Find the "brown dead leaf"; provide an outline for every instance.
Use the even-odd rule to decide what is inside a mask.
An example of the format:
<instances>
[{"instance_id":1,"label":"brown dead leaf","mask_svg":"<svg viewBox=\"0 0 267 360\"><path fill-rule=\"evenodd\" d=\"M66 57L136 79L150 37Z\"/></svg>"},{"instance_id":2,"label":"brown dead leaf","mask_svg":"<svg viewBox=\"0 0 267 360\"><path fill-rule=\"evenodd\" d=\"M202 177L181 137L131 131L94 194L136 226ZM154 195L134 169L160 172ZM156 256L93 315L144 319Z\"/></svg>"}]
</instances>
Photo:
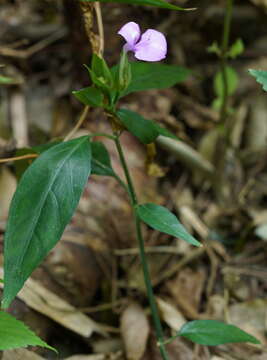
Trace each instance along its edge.
<instances>
[{"instance_id":1,"label":"brown dead leaf","mask_svg":"<svg viewBox=\"0 0 267 360\"><path fill-rule=\"evenodd\" d=\"M199 318L198 311L199 305L204 285L205 277L205 273L203 269L199 269L199 270L195 272L189 268L185 268L178 273L177 277L173 280L168 281L166 284L170 294L172 295L176 302L183 310L186 315L190 318Z\"/></svg>"},{"instance_id":2,"label":"brown dead leaf","mask_svg":"<svg viewBox=\"0 0 267 360\"><path fill-rule=\"evenodd\" d=\"M125 309L121 317L121 334L125 345L126 355L128 360L137 360L141 359L145 351L149 334L150 329L148 320L146 315L143 309L136 303L132 303Z\"/></svg>"},{"instance_id":3,"label":"brown dead leaf","mask_svg":"<svg viewBox=\"0 0 267 360\"><path fill-rule=\"evenodd\" d=\"M7 167L3 166L0 172L0 195L1 193L0 200L0 221L4 221L7 219L10 203L14 193L16 189L17 182L15 177Z\"/></svg>"},{"instance_id":4,"label":"brown dead leaf","mask_svg":"<svg viewBox=\"0 0 267 360\"><path fill-rule=\"evenodd\" d=\"M180 330L181 327L185 324L186 320L184 317L176 307L169 302L166 301L158 297L157 299L157 303L162 317L164 321L168 324L170 328L176 331Z\"/></svg>"},{"instance_id":5,"label":"brown dead leaf","mask_svg":"<svg viewBox=\"0 0 267 360\"><path fill-rule=\"evenodd\" d=\"M93 355L76 355L63 359L66 360L105 360L105 355L103 354L95 354Z\"/></svg>"},{"instance_id":6,"label":"brown dead leaf","mask_svg":"<svg viewBox=\"0 0 267 360\"><path fill-rule=\"evenodd\" d=\"M44 360L44 358L40 356L33 352L26 349L14 349L12 350L7 350L3 352L2 360Z\"/></svg>"},{"instance_id":7,"label":"brown dead leaf","mask_svg":"<svg viewBox=\"0 0 267 360\"><path fill-rule=\"evenodd\" d=\"M94 331L95 332L106 334L102 327L90 318L81 312L64 300L49 290L44 287L41 283L29 278L25 283L23 289L18 293L18 298L22 300L31 308L47 316L63 326L80 335L86 337L90 337ZM3 277L3 268L0 268L0 277ZM0 284L1 288L4 284Z\"/></svg>"},{"instance_id":8,"label":"brown dead leaf","mask_svg":"<svg viewBox=\"0 0 267 360\"><path fill-rule=\"evenodd\" d=\"M245 331L249 332L260 340L263 344L267 344L267 340L265 335L267 325L266 323L267 305L267 301L262 299L255 299L255 300L243 302L243 303L234 304L229 307L229 313L231 322L239 327Z\"/></svg>"}]
</instances>

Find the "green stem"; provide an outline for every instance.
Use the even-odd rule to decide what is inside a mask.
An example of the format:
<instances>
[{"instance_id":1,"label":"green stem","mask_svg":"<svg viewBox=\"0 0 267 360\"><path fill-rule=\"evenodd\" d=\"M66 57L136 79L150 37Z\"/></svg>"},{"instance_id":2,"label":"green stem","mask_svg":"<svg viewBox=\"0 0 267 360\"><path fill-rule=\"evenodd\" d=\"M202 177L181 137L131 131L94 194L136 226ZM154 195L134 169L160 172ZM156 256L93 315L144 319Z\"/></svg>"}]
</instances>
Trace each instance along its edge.
<instances>
[{"instance_id":1,"label":"green stem","mask_svg":"<svg viewBox=\"0 0 267 360\"><path fill-rule=\"evenodd\" d=\"M120 159L124 172L127 182L129 191L128 191L130 198L135 220L136 233L139 245L141 262L142 265L147 294L151 310L155 328L158 343L160 350L161 355L164 360L169 360L168 354L166 348L165 348L163 331L159 316L158 310L156 302L150 277L148 265L145 252L145 247L141 229L141 223L139 217L137 216L136 209L138 202L134 187L129 171L123 152L118 135L115 139L116 146Z\"/></svg>"},{"instance_id":2,"label":"green stem","mask_svg":"<svg viewBox=\"0 0 267 360\"><path fill-rule=\"evenodd\" d=\"M225 0L227 1L226 8L226 14L224 19L223 34L221 48L221 65L220 63L221 68L223 85L223 89L222 104L220 112L220 124L224 124L227 117L227 112L229 92L229 87L226 70L227 68L227 55L229 44L229 39L231 23L233 6L233 0Z\"/></svg>"}]
</instances>

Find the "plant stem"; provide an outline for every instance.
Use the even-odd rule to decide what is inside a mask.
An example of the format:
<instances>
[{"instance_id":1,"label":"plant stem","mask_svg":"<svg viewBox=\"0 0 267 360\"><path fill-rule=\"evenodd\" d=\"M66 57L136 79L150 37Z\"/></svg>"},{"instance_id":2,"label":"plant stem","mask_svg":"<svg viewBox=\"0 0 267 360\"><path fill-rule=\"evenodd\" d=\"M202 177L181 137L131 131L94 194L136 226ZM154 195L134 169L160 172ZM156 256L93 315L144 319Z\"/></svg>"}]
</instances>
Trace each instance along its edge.
<instances>
[{"instance_id":1,"label":"plant stem","mask_svg":"<svg viewBox=\"0 0 267 360\"><path fill-rule=\"evenodd\" d=\"M229 92L229 88L226 69L227 69L227 55L229 44L229 38L230 30L232 15L233 4L233 0L226 0L226 14L224 20L223 32L221 48L221 65L220 63L221 68L223 85L223 91L222 104L220 112L220 124L224 124L227 117L227 112Z\"/></svg>"},{"instance_id":2,"label":"plant stem","mask_svg":"<svg viewBox=\"0 0 267 360\"><path fill-rule=\"evenodd\" d=\"M134 187L129 171L123 152L122 148L120 143L119 136L116 136L115 141L116 146L120 159L128 185L130 199L132 207L135 220L136 233L139 245L141 262L143 270L145 284L146 286L147 294L151 310L155 328L158 343L160 350L161 355L164 360L169 360L168 354L166 348L165 348L163 331L159 316L158 310L149 273L149 269L146 257L144 241L142 236L141 223L139 217L137 216L136 209L138 202Z\"/></svg>"}]
</instances>

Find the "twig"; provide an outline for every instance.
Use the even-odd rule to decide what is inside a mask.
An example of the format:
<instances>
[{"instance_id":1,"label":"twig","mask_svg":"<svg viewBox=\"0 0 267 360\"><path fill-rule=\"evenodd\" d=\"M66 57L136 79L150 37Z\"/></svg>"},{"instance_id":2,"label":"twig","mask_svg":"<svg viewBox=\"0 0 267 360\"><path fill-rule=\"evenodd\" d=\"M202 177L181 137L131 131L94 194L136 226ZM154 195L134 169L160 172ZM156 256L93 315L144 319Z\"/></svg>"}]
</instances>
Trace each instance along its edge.
<instances>
[{"instance_id":1,"label":"twig","mask_svg":"<svg viewBox=\"0 0 267 360\"><path fill-rule=\"evenodd\" d=\"M158 254L159 253L176 254L180 254L180 249L176 246L156 246L152 247L146 246L145 251L147 253L154 253ZM138 255L139 253L139 248L129 248L127 249L116 249L114 250L114 254L117 256L121 256Z\"/></svg>"},{"instance_id":2,"label":"twig","mask_svg":"<svg viewBox=\"0 0 267 360\"><path fill-rule=\"evenodd\" d=\"M24 155L15 157L0 159L0 163L4 163L8 162L21 160L28 159L36 158L40 155L36 154L26 154L28 155Z\"/></svg>"},{"instance_id":3,"label":"twig","mask_svg":"<svg viewBox=\"0 0 267 360\"><path fill-rule=\"evenodd\" d=\"M96 14L97 22L99 37L99 55L102 55L104 50L104 30L102 16L101 10L101 6L99 2L95 2L94 7Z\"/></svg>"},{"instance_id":4,"label":"twig","mask_svg":"<svg viewBox=\"0 0 267 360\"><path fill-rule=\"evenodd\" d=\"M64 139L64 141L67 141L73 137L77 131L81 126L85 120L89 110L89 106L85 106L79 119L77 123L71 131L68 133Z\"/></svg>"},{"instance_id":5,"label":"twig","mask_svg":"<svg viewBox=\"0 0 267 360\"><path fill-rule=\"evenodd\" d=\"M79 311L86 313L94 313L109 310L116 306L124 304L127 300L123 298L110 303L102 304L96 306L90 307L78 308Z\"/></svg>"},{"instance_id":6,"label":"twig","mask_svg":"<svg viewBox=\"0 0 267 360\"><path fill-rule=\"evenodd\" d=\"M191 262L193 260L204 255L205 254L205 250L202 246L201 248L194 249L190 252L177 263L176 263L165 271L158 275L156 279L154 279L153 283L153 287L158 285L167 278L171 277L183 267L187 264Z\"/></svg>"},{"instance_id":7,"label":"twig","mask_svg":"<svg viewBox=\"0 0 267 360\"><path fill-rule=\"evenodd\" d=\"M17 58L26 59L33 55L37 52L43 49L58 40L64 37L67 33L66 27L52 34L46 38L42 40L31 46L25 50L20 50L8 47L0 47L0 55L9 57L13 57Z\"/></svg>"}]
</instances>

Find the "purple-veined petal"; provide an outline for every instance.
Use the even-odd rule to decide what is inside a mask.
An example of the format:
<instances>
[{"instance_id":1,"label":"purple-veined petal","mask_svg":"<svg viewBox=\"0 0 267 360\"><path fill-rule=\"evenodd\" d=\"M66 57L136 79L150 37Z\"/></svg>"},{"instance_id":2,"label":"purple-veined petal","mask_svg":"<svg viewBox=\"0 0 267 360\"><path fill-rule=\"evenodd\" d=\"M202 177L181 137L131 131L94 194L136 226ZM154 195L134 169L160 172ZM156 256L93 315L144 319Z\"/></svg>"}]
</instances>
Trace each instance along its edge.
<instances>
[{"instance_id":1,"label":"purple-veined petal","mask_svg":"<svg viewBox=\"0 0 267 360\"><path fill-rule=\"evenodd\" d=\"M167 44L165 36L161 32L152 29L148 29L142 36L139 42L135 45L134 50L135 57L140 60L149 61L158 61L163 59L166 57L167 49Z\"/></svg>"},{"instance_id":2,"label":"purple-veined petal","mask_svg":"<svg viewBox=\"0 0 267 360\"><path fill-rule=\"evenodd\" d=\"M141 34L140 28L138 24L134 22L129 22L123 26L118 32L126 41L127 43L125 47L125 50L132 50L139 39Z\"/></svg>"}]
</instances>

